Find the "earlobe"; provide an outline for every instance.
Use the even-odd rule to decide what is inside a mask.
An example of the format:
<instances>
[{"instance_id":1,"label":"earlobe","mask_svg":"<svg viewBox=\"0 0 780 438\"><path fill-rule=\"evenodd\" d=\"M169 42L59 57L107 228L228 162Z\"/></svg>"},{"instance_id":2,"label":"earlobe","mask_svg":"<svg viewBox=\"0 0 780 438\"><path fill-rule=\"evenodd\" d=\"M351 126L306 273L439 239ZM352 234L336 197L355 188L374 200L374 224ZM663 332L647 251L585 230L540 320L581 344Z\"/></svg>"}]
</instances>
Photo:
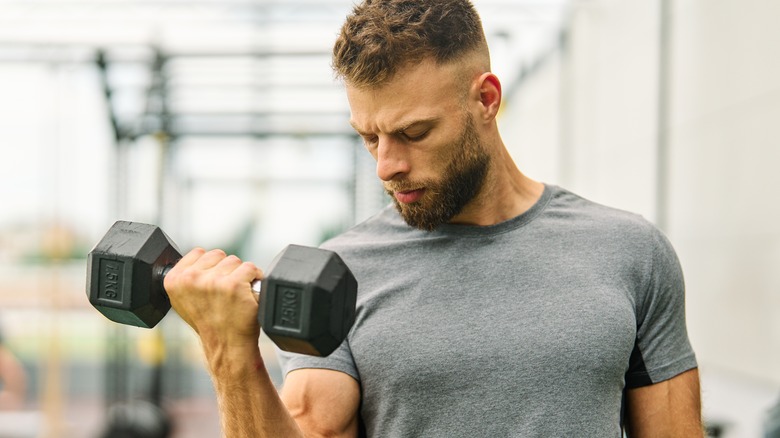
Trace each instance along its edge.
<instances>
[{"instance_id":1,"label":"earlobe","mask_svg":"<svg viewBox=\"0 0 780 438\"><path fill-rule=\"evenodd\" d=\"M480 90L480 101L483 108L485 121L489 121L493 119L497 116L501 102L502 94L501 85L497 76L489 72L485 72L479 77Z\"/></svg>"}]
</instances>

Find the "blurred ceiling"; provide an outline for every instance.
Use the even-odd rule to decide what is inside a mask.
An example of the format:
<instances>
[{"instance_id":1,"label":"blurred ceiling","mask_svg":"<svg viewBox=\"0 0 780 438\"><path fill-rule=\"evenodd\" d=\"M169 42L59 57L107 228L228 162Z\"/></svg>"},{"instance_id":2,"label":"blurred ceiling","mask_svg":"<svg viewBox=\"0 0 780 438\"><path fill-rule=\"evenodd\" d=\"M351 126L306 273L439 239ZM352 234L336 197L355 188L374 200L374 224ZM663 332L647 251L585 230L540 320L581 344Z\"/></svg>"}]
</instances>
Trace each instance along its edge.
<instances>
[{"instance_id":1,"label":"blurred ceiling","mask_svg":"<svg viewBox=\"0 0 780 438\"><path fill-rule=\"evenodd\" d=\"M353 6L351 1L323 0L258 1L238 0L175 0L141 1L119 0L70 1L66 0L0 1L0 63L42 63L56 66L81 64L99 68L119 136L130 138L162 130L177 138L188 136L352 136L346 121L348 109L343 93L330 70L330 49L343 20ZM492 53L493 69L506 84L558 42L558 35L569 0L473 0L481 16Z\"/></svg>"}]
</instances>

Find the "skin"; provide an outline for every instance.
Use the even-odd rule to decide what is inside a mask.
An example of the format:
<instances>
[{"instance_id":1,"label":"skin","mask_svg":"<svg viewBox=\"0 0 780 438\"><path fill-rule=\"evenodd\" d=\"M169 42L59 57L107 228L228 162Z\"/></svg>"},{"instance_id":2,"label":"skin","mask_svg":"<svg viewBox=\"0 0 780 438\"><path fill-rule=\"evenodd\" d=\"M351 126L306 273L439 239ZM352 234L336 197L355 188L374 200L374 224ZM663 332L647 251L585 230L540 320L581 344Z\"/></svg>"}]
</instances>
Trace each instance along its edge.
<instances>
[{"instance_id":1,"label":"skin","mask_svg":"<svg viewBox=\"0 0 780 438\"><path fill-rule=\"evenodd\" d=\"M543 185L524 176L515 165L500 137L495 120L501 100L501 87L497 77L482 67L483 61L476 57L453 65L440 66L428 59L405 69L387 84L379 88L364 89L347 86L347 93L352 115L351 124L364 140L367 149L377 162L377 174L387 190L394 194L400 203L398 193L411 188L420 188L414 181L439 180L449 161L441 158L453 155L452 144L462 131L464 109L472 117L484 151L490 156L491 162L483 189L463 210L448 222L455 224L478 225L492 225L513 218L530 208L542 194ZM472 72L466 101L462 102L460 93L453 93L453 89L460 90L464 86L457 80L467 74L462 71ZM420 142L411 139L422 132L428 132Z\"/></svg>"},{"instance_id":2,"label":"skin","mask_svg":"<svg viewBox=\"0 0 780 438\"><path fill-rule=\"evenodd\" d=\"M639 437L704 437L704 430L701 418L701 411L699 377L698 369L693 369L680 374L672 379L651 385L627 391L627 433L630 438Z\"/></svg>"},{"instance_id":3,"label":"skin","mask_svg":"<svg viewBox=\"0 0 780 438\"><path fill-rule=\"evenodd\" d=\"M0 344L0 381L4 389L0 393L0 410L6 410L21 409L24 404L26 389L26 376L22 366L13 354Z\"/></svg>"},{"instance_id":4,"label":"skin","mask_svg":"<svg viewBox=\"0 0 780 438\"><path fill-rule=\"evenodd\" d=\"M377 175L402 209L415 203L430 205L436 202L435 187L440 184L464 130L464 117L471 117L479 149L490 158L482 188L461 211L449 218L448 223L480 226L493 225L515 217L529 209L541 196L544 186L523 175L512 160L498 132L496 117L501 101L501 84L491 72L484 56L472 56L451 65L439 65L428 59L402 69L389 83L374 88L358 88L346 85L352 115L351 124L364 139L367 149L377 161ZM281 393L277 394L266 371L258 346L257 304L249 282L264 275L256 266L218 250L208 251L198 248L186 255L165 277L165 286L174 308L200 337L217 394L224 434L229 437L357 437L360 400L359 383L350 376L333 370L302 369L288 373ZM694 370L658 384L629 391L629 417L631 437L651 437L700 436L698 377Z\"/></svg>"},{"instance_id":5,"label":"skin","mask_svg":"<svg viewBox=\"0 0 780 438\"><path fill-rule=\"evenodd\" d=\"M438 179L413 180L408 178L400 179L387 184L386 191L392 197L396 207L403 218L409 225L423 230L432 231L442 224L448 222L468 204L479 191L483 188L490 165L490 158L476 133L473 117L465 113L462 118L463 129L461 135L452 143L442 147L443 151L459 151L448 156L442 154L437 162L447 164L440 173ZM431 131L425 122L424 126L414 125L407 129L399 130L399 135L404 141L418 144L424 142ZM377 137L371 136L367 140L375 143Z\"/></svg>"}]
</instances>

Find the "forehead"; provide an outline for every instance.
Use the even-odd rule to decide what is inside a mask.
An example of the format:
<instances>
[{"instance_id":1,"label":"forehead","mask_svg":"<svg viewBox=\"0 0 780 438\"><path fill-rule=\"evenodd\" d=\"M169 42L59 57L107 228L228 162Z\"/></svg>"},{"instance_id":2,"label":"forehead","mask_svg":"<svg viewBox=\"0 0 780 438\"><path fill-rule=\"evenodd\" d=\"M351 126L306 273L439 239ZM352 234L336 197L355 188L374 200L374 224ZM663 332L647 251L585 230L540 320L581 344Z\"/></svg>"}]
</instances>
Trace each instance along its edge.
<instances>
[{"instance_id":1,"label":"forehead","mask_svg":"<svg viewBox=\"0 0 780 438\"><path fill-rule=\"evenodd\" d=\"M459 82L457 65L439 65L430 60L426 60L400 69L392 79L386 83L375 87L355 87L347 84L346 90L351 112L351 124L360 131L371 132L397 129L400 125L411 123L417 120L440 118L449 114L455 114L460 107L464 84Z\"/></svg>"}]
</instances>

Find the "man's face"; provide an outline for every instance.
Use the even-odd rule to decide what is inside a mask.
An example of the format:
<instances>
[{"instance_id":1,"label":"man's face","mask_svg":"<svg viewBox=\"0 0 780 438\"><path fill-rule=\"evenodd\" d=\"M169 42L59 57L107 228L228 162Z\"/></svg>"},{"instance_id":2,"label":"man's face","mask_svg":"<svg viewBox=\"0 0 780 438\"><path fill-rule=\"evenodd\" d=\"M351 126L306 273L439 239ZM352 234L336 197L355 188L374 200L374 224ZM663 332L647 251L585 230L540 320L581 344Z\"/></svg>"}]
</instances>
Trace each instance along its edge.
<instances>
[{"instance_id":1,"label":"man's face","mask_svg":"<svg viewBox=\"0 0 780 438\"><path fill-rule=\"evenodd\" d=\"M474 198L481 188L487 173L490 157L485 151L476 132L473 119L470 115L466 115L462 133L457 140L445 147L450 157L441 157L442 163L447 163L439 178L416 181L409 179L401 179L384 182L385 190L392 198L398 211L410 226L429 231L450 220L462 211L465 206ZM406 203L401 201L395 193L405 193L418 187L425 187L425 192L415 201Z\"/></svg>"},{"instance_id":2,"label":"man's face","mask_svg":"<svg viewBox=\"0 0 780 438\"><path fill-rule=\"evenodd\" d=\"M489 167L490 157L480 139L479 131L464 99L467 84L458 81L457 66L440 66L431 61L425 61L402 70L387 84L373 88L346 87L352 115L351 124L363 138L367 149L377 161L377 174L392 197L400 213L409 225L431 231L441 224L454 220L480 191Z\"/></svg>"}]
</instances>

